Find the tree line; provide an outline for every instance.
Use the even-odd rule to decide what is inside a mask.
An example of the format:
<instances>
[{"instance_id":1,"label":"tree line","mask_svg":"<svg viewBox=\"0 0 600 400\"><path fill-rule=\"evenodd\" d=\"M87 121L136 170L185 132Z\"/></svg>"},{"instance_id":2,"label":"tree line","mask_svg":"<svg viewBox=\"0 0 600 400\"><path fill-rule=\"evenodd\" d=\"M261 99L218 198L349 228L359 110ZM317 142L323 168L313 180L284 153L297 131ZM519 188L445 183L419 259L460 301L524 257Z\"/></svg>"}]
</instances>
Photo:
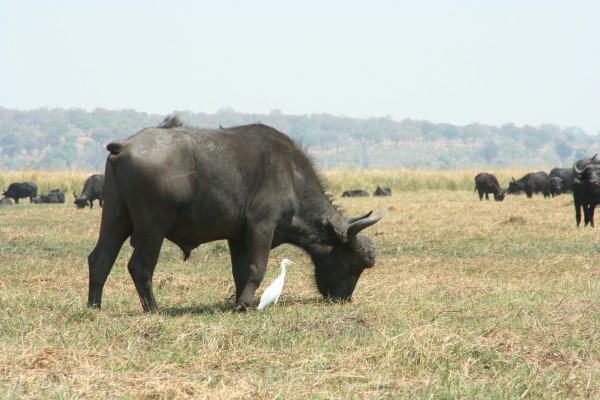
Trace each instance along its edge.
<instances>
[{"instance_id":1,"label":"tree line","mask_svg":"<svg viewBox=\"0 0 600 400\"><path fill-rule=\"evenodd\" d=\"M412 119L395 120L388 116L368 118L353 118L328 114L287 115L277 109L267 114L251 114L238 112L230 108L223 108L212 114L187 111L177 112L187 125L212 128L225 127L258 122L272 126L295 139L326 169L345 169L356 168L371 169L416 168L451 169L519 167L524 168L547 168L570 165L577 159L592 156L590 149L597 149L600 137L588 134L576 126L562 127L551 124L517 126L511 123L495 126L477 123L463 126ZM146 127L158 125L165 116L130 110L108 110L99 108L92 111L80 109L52 109L44 108L25 111L0 108L0 169L6 171L28 169L102 171L107 154L105 145L112 140L123 139Z\"/></svg>"}]
</instances>

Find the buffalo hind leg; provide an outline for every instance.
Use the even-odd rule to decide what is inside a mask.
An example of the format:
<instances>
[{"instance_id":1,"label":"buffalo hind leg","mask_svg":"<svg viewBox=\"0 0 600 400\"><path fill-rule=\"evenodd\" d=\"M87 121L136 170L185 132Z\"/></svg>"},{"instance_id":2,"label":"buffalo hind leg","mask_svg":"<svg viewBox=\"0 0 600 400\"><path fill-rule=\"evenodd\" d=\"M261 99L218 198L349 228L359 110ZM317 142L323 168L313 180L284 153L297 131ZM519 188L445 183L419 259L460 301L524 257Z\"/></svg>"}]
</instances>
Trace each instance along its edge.
<instances>
[{"instance_id":1,"label":"buffalo hind leg","mask_svg":"<svg viewBox=\"0 0 600 400\"><path fill-rule=\"evenodd\" d=\"M103 288L124 241L131 235L131 224L127 221L117 221L110 223L105 220L102 224L98 241L95 247L88 257L89 279L88 306L100 309L101 305Z\"/></svg>"},{"instance_id":2,"label":"buffalo hind leg","mask_svg":"<svg viewBox=\"0 0 600 400\"><path fill-rule=\"evenodd\" d=\"M134 244L134 250L128 264L128 270L138 293L144 312L149 313L158 313L158 308L153 294L152 281L154 270L156 266L164 238L164 236L158 235L144 235L140 235L133 240Z\"/></svg>"}]
</instances>

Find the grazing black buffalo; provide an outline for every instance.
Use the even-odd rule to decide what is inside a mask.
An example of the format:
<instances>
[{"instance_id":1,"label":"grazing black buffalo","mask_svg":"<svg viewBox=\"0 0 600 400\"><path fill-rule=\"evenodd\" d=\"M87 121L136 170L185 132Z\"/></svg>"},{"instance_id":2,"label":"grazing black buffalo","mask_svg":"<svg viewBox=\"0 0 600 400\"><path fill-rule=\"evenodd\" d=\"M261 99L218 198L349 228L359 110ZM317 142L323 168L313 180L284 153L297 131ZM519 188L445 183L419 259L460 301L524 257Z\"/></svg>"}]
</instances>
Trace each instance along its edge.
<instances>
[{"instance_id":1,"label":"grazing black buffalo","mask_svg":"<svg viewBox=\"0 0 600 400\"><path fill-rule=\"evenodd\" d=\"M101 208L103 207L103 201L104 197L103 193L104 181L104 174L95 174L88 177L84 184L84 186L81 194L79 197L73 192L75 199L74 203L78 209L85 208L89 204L91 210L93 207L93 200L97 199Z\"/></svg>"},{"instance_id":2,"label":"grazing black buffalo","mask_svg":"<svg viewBox=\"0 0 600 400\"><path fill-rule=\"evenodd\" d=\"M65 203L65 197L66 189L54 189L47 193L38 195L34 199L34 203L60 204Z\"/></svg>"},{"instance_id":3,"label":"grazing black buffalo","mask_svg":"<svg viewBox=\"0 0 600 400\"><path fill-rule=\"evenodd\" d=\"M2 197L1 199L0 197L0 206L11 205L13 204L10 198L6 197Z\"/></svg>"},{"instance_id":4,"label":"grazing black buffalo","mask_svg":"<svg viewBox=\"0 0 600 400\"><path fill-rule=\"evenodd\" d=\"M529 173L518 180L512 179L507 190L506 194L516 194L524 190L528 198L532 197L534 193L543 193L544 197L550 197L549 176L545 171L538 171L540 172Z\"/></svg>"},{"instance_id":5,"label":"grazing black buffalo","mask_svg":"<svg viewBox=\"0 0 600 400\"><path fill-rule=\"evenodd\" d=\"M12 198L17 205L20 198L24 198L29 197L30 203L33 202L34 197L37 196L37 185L32 182L22 182L18 183L11 183L8 188L3 192L3 196L8 198Z\"/></svg>"},{"instance_id":6,"label":"grazing black buffalo","mask_svg":"<svg viewBox=\"0 0 600 400\"><path fill-rule=\"evenodd\" d=\"M590 225L594 228L594 219L593 221L595 207L600 201L600 197L598 194L598 182L600 165L600 161L595 153L593 157L579 160L574 163L573 168L574 176L572 186L576 222L577 226L580 226L583 208L584 220L584 226Z\"/></svg>"},{"instance_id":7,"label":"grazing black buffalo","mask_svg":"<svg viewBox=\"0 0 600 400\"><path fill-rule=\"evenodd\" d=\"M314 264L317 288L324 297L337 301L349 300L363 270L375 264L376 250L374 242L361 231L379 221L382 214L345 218L330 202L309 158L293 140L273 128L259 124L212 130L181 126L178 117L167 117L158 128L146 128L125 140L110 142L105 171L105 199L98 242L88 258L89 270L89 306L100 308L104 284L123 243L129 236L134 249L128 267L145 312L158 312L152 288L152 278L164 238L168 239L180 247L186 260L194 248L203 243L224 239L228 241L236 293L236 311L244 311L253 304L255 292L262 282L271 249L285 243L297 245L309 253Z\"/></svg>"},{"instance_id":8,"label":"grazing black buffalo","mask_svg":"<svg viewBox=\"0 0 600 400\"><path fill-rule=\"evenodd\" d=\"M572 191L572 184L574 175L574 171L572 167L562 168L556 167L551 170L549 174L550 180L549 182L551 195L554 196L564 193L568 193Z\"/></svg>"},{"instance_id":9,"label":"grazing black buffalo","mask_svg":"<svg viewBox=\"0 0 600 400\"><path fill-rule=\"evenodd\" d=\"M492 193L495 201L501 201L504 199L506 191L500 187L499 183L497 179L494 175L489 173L481 172L476 175L474 179L475 183L475 189L478 193L480 200L483 200L483 196L485 195L486 200L489 200L489 193Z\"/></svg>"},{"instance_id":10,"label":"grazing black buffalo","mask_svg":"<svg viewBox=\"0 0 600 400\"><path fill-rule=\"evenodd\" d=\"M373 196L391 196L392 194L392 192L390 188L382 188L379 186L378 185L375 191L374 190Z\"/></svg>"},{"instance_id":11,"label":"grazing black buffalo","mask_svg":"<svg viewBox=\"0 0 600 400\"><path fill-rule=\"evenodd\" d=\"M360 190L345 190L342 195L341 197L369 197L369 193L367 191L358 189Z\"/></svg>"}]
</instances>

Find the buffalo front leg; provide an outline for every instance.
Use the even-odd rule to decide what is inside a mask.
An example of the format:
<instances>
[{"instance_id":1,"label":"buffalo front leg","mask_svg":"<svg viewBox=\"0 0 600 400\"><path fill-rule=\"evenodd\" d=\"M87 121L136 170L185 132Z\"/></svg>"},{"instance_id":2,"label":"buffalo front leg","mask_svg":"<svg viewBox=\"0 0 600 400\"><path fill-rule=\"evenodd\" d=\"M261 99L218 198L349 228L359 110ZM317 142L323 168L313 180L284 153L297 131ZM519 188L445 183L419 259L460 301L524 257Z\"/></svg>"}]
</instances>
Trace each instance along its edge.
<instances>
[{"instance_id":1,"label":"buffalo front leg","mask_svg":"<svg viewBox=\"0 0 600 400\"><path fill-rule=\"evenodd\" d=\"M273 235L272 230L268 231L253 231L246 235L246 241L236 240L230 240L229 243L232 261L232 269L236 290L236 302L235 311L244 312L253 305L255 292L262 282L265 273Z\"/></svg>"},{"instance_id":2,"label":"buffalo front leg","mask_svg":"<svg viewBox=\"0 0 600 400\"><path fill-rule=\"evenodd\" d=\"M134 252L128 264L128 270L138 293L144 312L149 313L158 313L158 308L153 294L152 281L154 271L160 252L164 238L160 236L149 238L145 235L142 237L136 237L134 241Z\"/></svg>"},{"instance_id":3,"label":"buffalo front leg","mask_svg":"<svg viewBox=\"0 0 600 400\"><path fill-rule=\"evenodd\" d=\"M581 204L576 198L574 201L575 212L576 224L578 226L580 226L581 221L582 217Z\"/></svg>"},{"instance_id":4,"label":"buffalo front leg","mask_svg":"<svg viewBox=\"0 0 600 400\"><path fill-rule=\"evenodd\" d=\"M98 241L95 247L88 257L89 277L88 307L101 308L102 294L105 283L123 243L131 232L131 227L129 223L125 221L103 221Z\"/></svg>"},{"instance_id":5,"label":"buffalo front leg","mask_svg":"<svg viewBox=\"0 0 600 400\"><path fill-rule=\"evenodd\" d=\"M589 204L582 203L584 226L587 227L587 226L590 222L590 209Z\"/></svg>"},{"instance_id":6,"label":"buffalo front leg","mask_svg":"<svg viewBox=\"0 0 600 400\"><path fill-rule=\"evenodd\" d=\"M248 281L250 261L249 260L246 247L244 242L240 240L230 240L228 241L232 263L232 272L234 280L236 293L235 296L236 305L237 305L247 281ZM245 310L237 310L241 312Z\"/></svg>"}]
</instances>

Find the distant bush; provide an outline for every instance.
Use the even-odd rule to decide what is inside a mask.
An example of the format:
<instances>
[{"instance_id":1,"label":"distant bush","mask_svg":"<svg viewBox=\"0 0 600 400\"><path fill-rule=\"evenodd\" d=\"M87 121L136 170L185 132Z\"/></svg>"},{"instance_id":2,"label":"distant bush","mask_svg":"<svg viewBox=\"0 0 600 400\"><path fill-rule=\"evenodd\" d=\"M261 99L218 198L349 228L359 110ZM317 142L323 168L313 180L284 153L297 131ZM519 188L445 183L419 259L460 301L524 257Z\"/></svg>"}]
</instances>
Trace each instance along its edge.
<instances>
[{"instance_id":1,"label":"distant bush","mask_svg":"<svg viewBox=\"0 0 600 400\"><path fill-rule=\"evenodd\" d=\"M279 109L267 114L244 114L225 107L213 114L178 111L184 123L193 126L215 128L260 122L272 126L296 140L314 156L323 169L382 169L399 168L444 170L448 169L495 168L547 168L569 165L576 159L591 156L600 146L600 137L589 135L578 127L560 127L551 124L519 127L509 123L499 127L480 124L461 126L418 120L395 121L389 117L363 119L333 116L329 114L285 115ZM40 109L28 111L11 110L0 107L0 170L12 171L26 169L93 171L103 169L107 153L105 147L108 142L128 137L145 127L156 126L165 116L129 110L115 110L96 109L90 112L80 109Z\"/></svg>"}]
</instances>

